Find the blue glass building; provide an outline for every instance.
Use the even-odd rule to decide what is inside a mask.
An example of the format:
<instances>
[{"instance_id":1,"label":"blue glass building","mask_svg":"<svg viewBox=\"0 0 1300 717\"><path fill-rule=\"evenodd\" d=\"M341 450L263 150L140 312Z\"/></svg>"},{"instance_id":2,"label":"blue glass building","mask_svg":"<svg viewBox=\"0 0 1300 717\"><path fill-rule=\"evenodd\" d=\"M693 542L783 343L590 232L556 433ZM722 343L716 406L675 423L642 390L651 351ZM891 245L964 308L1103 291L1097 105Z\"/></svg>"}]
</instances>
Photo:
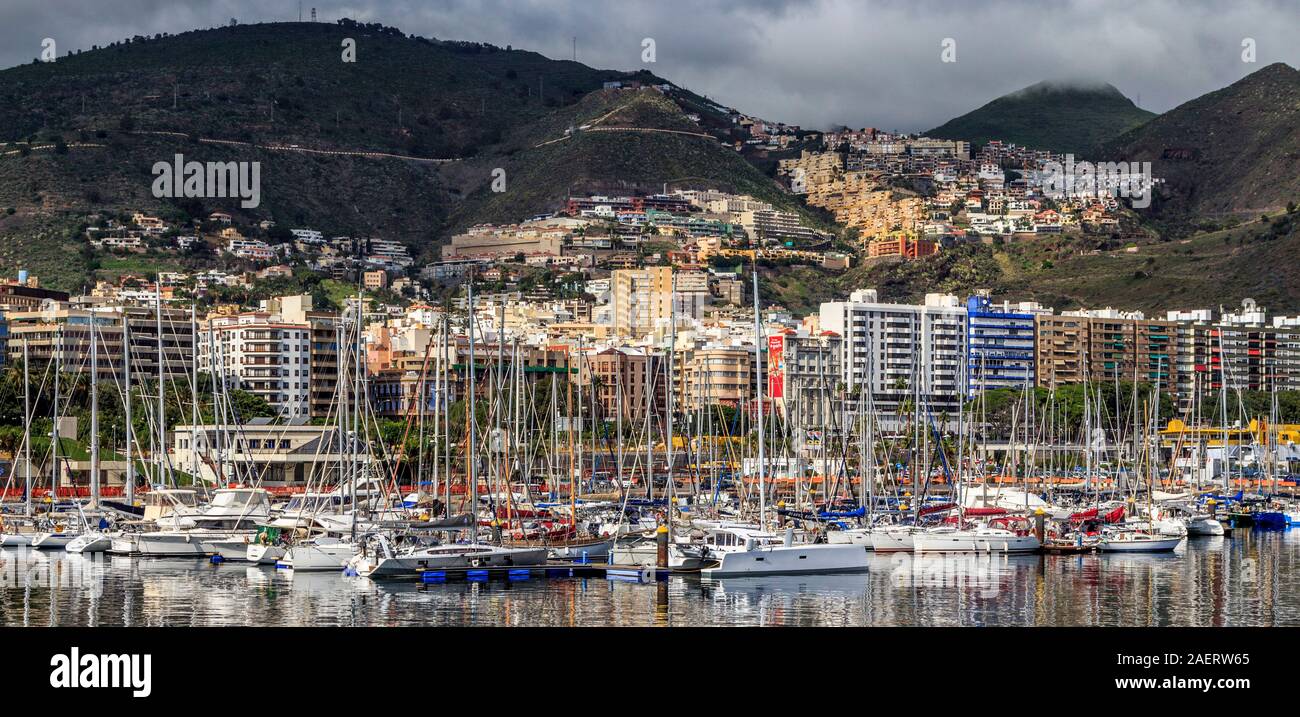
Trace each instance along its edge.
<instances>
[{"instance_id":1,"label":"blue glass building","mask_svg":"<svg viewBox=\"0 0 1300 717\"><path fill-rule=\"evenodd\" d=\"M1035 383L1035 314L1010 310L1006 307L994 306L988 297L974 296L967 300L968 321L967 360L967 392L970 397L982 391L1000 388L1021 388Z\"/></svg>"}]
</instances>

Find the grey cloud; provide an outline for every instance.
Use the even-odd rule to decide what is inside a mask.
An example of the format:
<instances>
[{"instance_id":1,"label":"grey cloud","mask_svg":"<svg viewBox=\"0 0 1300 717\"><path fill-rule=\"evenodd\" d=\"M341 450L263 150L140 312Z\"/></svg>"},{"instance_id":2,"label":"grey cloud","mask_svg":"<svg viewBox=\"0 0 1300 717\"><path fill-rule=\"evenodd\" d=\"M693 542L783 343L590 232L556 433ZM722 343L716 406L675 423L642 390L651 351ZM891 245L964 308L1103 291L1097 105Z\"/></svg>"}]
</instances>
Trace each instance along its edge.
<instances>
[{"instance_id":1,"label":"grey cloud","mask_svg":"<svg viewBox=\"0 0 1300 717\"><path fill-rule=\"evenodd\" d=\"M860 0L605 0L394 0L387 2L315 2L323 22L345 17L397 26L407 32L447 39L476 40L534 50L555 58L569 58L576 35L579 61L593 66L626 70L639 69L642 37L656 39L658 60L650 70L725 104L768 118L817 127L839 124L909 130L928 129L1004 94L1043 80L1061 79L1109 82L1147 109L1161 111L1229 83L1273 61L1300 66L1300 47L1289 34L1300 24L1300 4L1278 0L1207 0L1203 2L1086 0L1045 3L1026 0L867 2ZM223 25L233 16L246 23L297 19L297 0L116 0L112 3L65 0L10 0L0 7L0 66L26 63L39 54L41 38L55 37L61 52L111 42L128 36ZM957 63L940 63L940 43L945 36L957 40ZM1240 61L1243 37L1258 41L1258 62L1251 66ZM304 17L314 2L303 0Z\"/></svg>"}]
</instances>

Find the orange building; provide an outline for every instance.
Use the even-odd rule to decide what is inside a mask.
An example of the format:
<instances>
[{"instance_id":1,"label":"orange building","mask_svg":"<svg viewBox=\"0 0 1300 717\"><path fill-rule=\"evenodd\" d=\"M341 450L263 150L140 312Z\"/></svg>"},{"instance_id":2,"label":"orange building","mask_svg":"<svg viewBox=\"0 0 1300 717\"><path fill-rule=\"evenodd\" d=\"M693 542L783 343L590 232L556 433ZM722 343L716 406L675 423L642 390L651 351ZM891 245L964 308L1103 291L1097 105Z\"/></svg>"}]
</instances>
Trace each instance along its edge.
<instances>
[{"instance_id":1,"label":"orange building","mask_svg":"<svg viewBox=\"0 0 1300 717\"><path fill-rule=\"evenodd\" d=\"M870 258L894 256L899 256L910 259L932 255L938 252L938 244L934 241L904 237L882 239L871 242L868 248Z\"/></svg>"}]
</instances>

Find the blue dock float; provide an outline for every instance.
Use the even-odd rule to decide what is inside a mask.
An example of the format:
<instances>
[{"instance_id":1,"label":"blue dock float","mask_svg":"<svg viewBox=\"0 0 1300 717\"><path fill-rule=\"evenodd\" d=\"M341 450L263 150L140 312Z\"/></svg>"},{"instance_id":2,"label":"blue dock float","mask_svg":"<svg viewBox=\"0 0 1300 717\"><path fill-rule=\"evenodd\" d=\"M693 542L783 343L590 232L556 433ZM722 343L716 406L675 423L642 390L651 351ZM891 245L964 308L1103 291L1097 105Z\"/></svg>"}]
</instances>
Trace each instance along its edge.
<instances>
[{"instance_id":1,"label":"blue dock float","mask_svg":"<svg viewBox=\"0 0 1300 717\"><path fill-rule=\"evenodd\" d=\"M651 566L623 565L611 565L604 563L590 562L584 563L575 561L532 566L501 566L474 568L425 569L417 571L415 577L425 583L444 583L461 579L476 582L495 580L515 581L529 579L533 577L559 579L597 577L646 583L666 580L672 571Z\"/></svg>"}]
</instances>

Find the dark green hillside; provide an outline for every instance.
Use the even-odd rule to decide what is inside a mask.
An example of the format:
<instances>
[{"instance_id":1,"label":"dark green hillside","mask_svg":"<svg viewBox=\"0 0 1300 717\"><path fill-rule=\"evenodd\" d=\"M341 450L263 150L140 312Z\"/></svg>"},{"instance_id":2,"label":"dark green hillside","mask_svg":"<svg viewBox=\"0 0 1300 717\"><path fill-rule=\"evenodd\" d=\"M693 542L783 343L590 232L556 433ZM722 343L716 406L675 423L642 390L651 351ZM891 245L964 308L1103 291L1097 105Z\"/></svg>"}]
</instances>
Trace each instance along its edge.
<instances>
[{"instance_id":1,"label":"dark green hillside","mask_svg":"<svg viewBox=\"0 0 1300 717\"><path fill-rule=\"evenodd\" d=\"M1079 85L1064 83L1042 82L1004 96L925 133L929 136L948 139L963 139L978 144L999 140L1033 148L1073 154L1080 158L1090 157L1098 145L1151 119L1155 114L1138 107L1115 88L1107 84Z\"/></svg>"}]
</instances>

